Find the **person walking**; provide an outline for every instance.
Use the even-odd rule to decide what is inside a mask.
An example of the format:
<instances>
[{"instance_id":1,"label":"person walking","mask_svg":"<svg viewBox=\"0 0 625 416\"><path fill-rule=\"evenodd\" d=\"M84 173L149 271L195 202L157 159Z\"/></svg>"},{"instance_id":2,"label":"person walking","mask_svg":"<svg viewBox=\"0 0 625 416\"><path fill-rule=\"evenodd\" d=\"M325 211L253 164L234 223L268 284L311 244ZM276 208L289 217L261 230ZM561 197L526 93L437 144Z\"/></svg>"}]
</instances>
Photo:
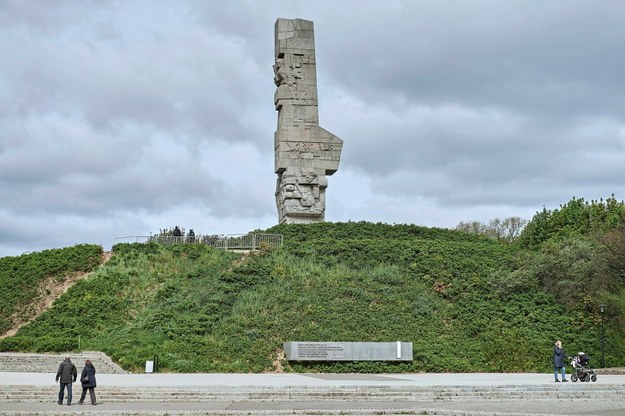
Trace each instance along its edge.
<instances>
[{"instance_id":1,"label":"person walking","mask_svg":"<svg viewBox=\"0 0 625 416\"><path fill-rule=\"evenodd\" d=\"M60 389L58 395L58 404L61 405L63 404L65 389L67 389L67 405L70 406L72 399L72 383L76 381L77 375L77 371L75 365L71 361L70 357L68 355L60 365L57 372L55 380L56 382L60 382Z\"/></svg>"},{"instance_id":2,"label":"person walking","mask_svg":"<svg viewBox=\"0 0 625 416\"><path fill-rule=\"evenodd\" d=\"M96 386L96 379L95 375L97 371L90 360L86 360L85 365L81 373L81 377L80 378L82 386L82 393L79 402L80 405L82 405L86 396L87 389L89 391L91 403L92 405L96 405L96 399L94 390Z\"/></svg>"},{"instance_id":3,"label":"person walking","mask_svg":"<svg viewBox=\"0 0 625 416\"><path fill-rule=\"evenodd\" d=\"M554 351L554 356L553 360L554 364L554 372L555 382L561 382L558 378L558 372L561 371L562 382L566 382L568 381L565 377L565 367L564 363L565 357L565 352L562 346L562 342L558 339L555 344Z\"/></svg>"}]
</instances>

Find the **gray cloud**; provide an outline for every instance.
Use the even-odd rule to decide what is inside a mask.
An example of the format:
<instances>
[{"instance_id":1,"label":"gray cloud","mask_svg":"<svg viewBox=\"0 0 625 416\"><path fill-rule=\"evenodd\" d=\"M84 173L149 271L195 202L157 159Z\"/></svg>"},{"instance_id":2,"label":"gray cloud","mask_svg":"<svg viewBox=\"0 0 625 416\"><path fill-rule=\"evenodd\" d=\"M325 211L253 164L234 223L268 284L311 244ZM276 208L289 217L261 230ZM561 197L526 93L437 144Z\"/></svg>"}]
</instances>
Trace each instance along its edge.
<instances>
[{"instance_id":1,"label":"gray cloud","mask_svg":"<svg viewBox=\"0 0 625 416\"><path fill-rule=\"evenodd\" d=\"M517 215L527 218L544 206L555 207L574 196L588 199L625 194L625 127L623 77L625 63L619 43L625 35L625 9L618 0L601 2L552 0L538 3L485 0L475 2L389 1L289 1L261 2L241 0L227 2L169 1L26 2L7 0L0 8L0 122L0 256L83 242L97 242L109 246L118 235L143 235L177 224L203 232L234 233L272 226L278 218L274 204L273 139L277 116L273 106L273 27L276 17L309 19L315 21L321 125L345 140L340 170L329 181L326 219L333 221L361 220L453 226L460 221Z\"/></svg>"}]
</instances>

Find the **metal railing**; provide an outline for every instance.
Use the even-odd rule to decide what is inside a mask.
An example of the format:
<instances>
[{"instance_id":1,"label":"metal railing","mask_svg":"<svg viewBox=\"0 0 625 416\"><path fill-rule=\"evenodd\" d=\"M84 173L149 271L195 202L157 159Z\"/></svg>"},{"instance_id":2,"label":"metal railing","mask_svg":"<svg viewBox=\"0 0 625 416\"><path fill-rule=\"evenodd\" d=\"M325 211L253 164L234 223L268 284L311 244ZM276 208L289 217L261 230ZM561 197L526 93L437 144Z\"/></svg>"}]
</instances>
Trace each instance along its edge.
<instances>
[{"instance_id":1,"label":"metal railing","mask_svg":"<svg viewBox=\"0 0 625 416\"><path fill-rule=\"evenodd\" d=\"M157 235L145 236L136 236L116 237L115 240L120 243L127 242L137 242L142 243L153 242L164 245L183 244L204 244L218 249L231 250L250 250L254 251L265 247L273 249L281 246L283 242L283 235L279 234L224 234L220 235L170 236L161 236Z\"/></svg>"}]
</instances>

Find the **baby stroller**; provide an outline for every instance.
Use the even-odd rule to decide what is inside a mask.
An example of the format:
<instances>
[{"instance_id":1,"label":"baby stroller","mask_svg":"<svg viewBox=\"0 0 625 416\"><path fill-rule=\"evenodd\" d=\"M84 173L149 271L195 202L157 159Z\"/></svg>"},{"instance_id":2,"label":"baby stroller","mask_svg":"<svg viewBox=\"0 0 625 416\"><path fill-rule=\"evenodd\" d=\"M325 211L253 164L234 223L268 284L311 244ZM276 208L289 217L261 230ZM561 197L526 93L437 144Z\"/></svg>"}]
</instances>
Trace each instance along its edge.
<instances>
[{"instance_id":1,"label":"baby stroller","mask_svg":"<svg viewBox=\"0 0 625 416\"><path fill-rule=\"evenodd\" d=\"M590 381L595 382L597 379L596 375L593 369L588 366L590 358L588 355L583 352L579 352L575 357L569 357L571 360L571 365L574 369L574 373L570 377L571 381L576 382L578 379L582 382L588 382Z\"/></svg>"}]
</instances>

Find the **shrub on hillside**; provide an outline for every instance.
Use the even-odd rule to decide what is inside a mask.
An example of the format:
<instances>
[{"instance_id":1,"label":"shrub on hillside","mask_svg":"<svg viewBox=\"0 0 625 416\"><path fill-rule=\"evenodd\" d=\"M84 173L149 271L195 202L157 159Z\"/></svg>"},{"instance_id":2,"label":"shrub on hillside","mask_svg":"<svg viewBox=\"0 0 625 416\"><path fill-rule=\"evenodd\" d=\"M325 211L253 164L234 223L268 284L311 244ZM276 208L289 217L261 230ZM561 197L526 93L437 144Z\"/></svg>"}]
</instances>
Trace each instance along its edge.
<instances>
[{"instance_id":1,"label":"shrub on hillside","mask_svg":"<svg viewBox=\"0 0 625 416\"><path fill-rule=\"evenodd\" d=\"M19 311L23 311L36 299L46 294L42 292L45 280L51 278L60 283L64 281L70 274L80 272L89 272L95 269L100 263L102 252L102 246L84 244L66 248L46 250L14 257L6 257L0 258L0 333L6 331L11 324L13 315Z\"/></svg>"},{"instance_id":2,"label":"shrub on hillside","mask_svg":"<svg viewBox=\"0 0 625 416\"><path fill-rule=\"evenodd\" d=\"M582 199L572 198L568 203L561 205L559 209L549 210L545 208L536 214L526 226L518 240L521 247L537 249L548 240L580 236L588 236L594 234L601 234L625 226L625 202L616 200L613 194L609 199L587 202Z\"/></svg>"}]
</instances>

